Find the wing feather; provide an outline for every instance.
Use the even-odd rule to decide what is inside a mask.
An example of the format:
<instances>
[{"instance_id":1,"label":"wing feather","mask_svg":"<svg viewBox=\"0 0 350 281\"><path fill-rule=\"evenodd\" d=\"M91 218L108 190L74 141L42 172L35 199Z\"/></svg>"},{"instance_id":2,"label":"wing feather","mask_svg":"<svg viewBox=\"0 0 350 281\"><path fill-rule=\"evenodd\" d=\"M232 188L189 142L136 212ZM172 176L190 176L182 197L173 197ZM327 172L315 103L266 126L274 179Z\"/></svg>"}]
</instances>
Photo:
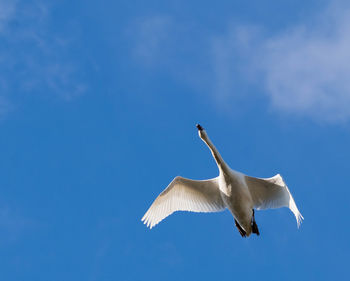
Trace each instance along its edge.
<instances>
[{"instance_id":1,"label":"wing feather","mask_svg":"<svg viewBox=\"0 0 350 281\"><path fill-rule=\"evenodd\" d=\"M254 207L259 210L271 208L275 208L288 207L292 211L296 218L298 227L299 227L303 219L304 219L297 207L293 198L290 192L281 175L278 174L273 177L269 178L257 178L245 176L246 183L253 199Z\"/></svg>"},{"instance_id":2,"label":"wing feather","mask_svg":"<svg viewBox=\"0 0 350 281\"><path fill-rule=\"evenodd\" d=\"M207 212L216 212L225 209L225 205L221 197L217 178L206 180L192 180L181 177L176 177L160 195L155 200L143 217L142 220L147 226L151 228L176 211Z\"/></svg>"}]
</instances>

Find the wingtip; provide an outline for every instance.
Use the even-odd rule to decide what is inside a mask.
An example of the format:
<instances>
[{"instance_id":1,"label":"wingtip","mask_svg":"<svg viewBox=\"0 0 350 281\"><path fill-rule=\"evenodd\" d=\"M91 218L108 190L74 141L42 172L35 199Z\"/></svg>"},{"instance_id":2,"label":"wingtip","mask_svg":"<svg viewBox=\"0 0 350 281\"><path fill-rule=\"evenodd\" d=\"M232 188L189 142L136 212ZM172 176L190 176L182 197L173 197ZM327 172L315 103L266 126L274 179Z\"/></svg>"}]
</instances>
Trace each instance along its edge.
<instances>
[{"instance_id":1,"label":"wingtip","mask_svg":"<svg viewBox=\"0 0 350 281\"><path fill-rule=\"evenodd\" d=\"M299 229L304 219L304 218L299 212L297 219L297 225L298 229Z\"/></svg>"},{"instance_id":2,"label":"wingtip","mask_svg":"<svg viewBox=\"0 0 350 281\"><path fill-rule=\"evenodd\" d=\"M147 229L148 227L149 229L150 221L147 216L147 212L142 218L141 221L142 221L145 226L146 224Z\"/></svg>"}]
</instances>

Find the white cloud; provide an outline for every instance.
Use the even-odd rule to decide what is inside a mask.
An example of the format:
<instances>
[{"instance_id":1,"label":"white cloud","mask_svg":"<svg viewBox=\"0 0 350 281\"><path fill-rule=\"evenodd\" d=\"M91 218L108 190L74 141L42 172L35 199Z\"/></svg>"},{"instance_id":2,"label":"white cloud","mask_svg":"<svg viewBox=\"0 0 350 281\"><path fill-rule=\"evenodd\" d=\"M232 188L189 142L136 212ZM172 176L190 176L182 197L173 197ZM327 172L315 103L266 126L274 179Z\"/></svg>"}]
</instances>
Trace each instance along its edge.
<instances>
[{"instance_id":1,"label":"white cloud","mask_svg":"<svg viewBox=\"0 0 350 281\"><path fill-rule=\"evenodd\" d=\"M174 26L172 21L170 17L162 15L159 15L146 18L140 19L131 24L127 30L127 32L131 38L134 42L133 54L137 60L141 60L144 65L151 66L158 62L166 57L165 55L169 48L170 43L172 39L172 30Z\"/></svg>"},{"instance_id":2,"label":"white cloud","mask_svg":"<svg viewBox=\"0 0 350 281\"><path fill-rule=\"evenodd\" d=\"M197 91L210 93L222 108L244 103L253 101L263 105L270 104L271 108L282 114L311 118L316 121L335 122L342 122L350 120L350 44L350 10L345 1L336 1L322 11L315 11L312 17L304 18L284 29L280 28L272 32L263 26L229 25L227 33L215 34L209 30L200 31L193 22L180 23L167 15L146 18L135 23L128 29L133 41L132 55L142 67L151 66L154 70L165 72L195 87Z\"/></svg>"},{"instance_id":3,"label":"white cloud","mask_svg":"<svg viewBox=\"0 0 350 281\"><path fill-rule=\"evenodd\" d=\"M265 84L273 105L280 110L309 116L328 121L340 121L350 119L350 36L350 11L343 11L335 15L328 11L323 18L326 24L318 22L305 26L298 26L288 33L264 41L264 48L262 69L265 75Z\"/></svg>"},{"instance_id":4,"label":"white cloud","mask_svg":"<svg viewBox=\"0 0 350 281\"><path fill-rule=\"evenodd\" d=\"M350 120L350 114L350 10L342 5L336 7L334 4L321 13L306 21L279 32L277 35L266 35L261 27L231 27L227 35L214 39L214 64L217 78L216 87L228 97L236 95L233 89L235 76L242 75L248 80L261 84L274 109L284 113L309 117L319 121L340 122ZM337 2L338 5L344 2Z\"/></svg>"},{"instance_id":5,"label":"white cloud","mask_svg":"<svg viewBox=\"0 0 350 281\"><path fill-rule=\"evenodd\" d=\"M244 98L245 93L242 93L242 87L249 79L252 73L251 67L247 64L253 57L254 51L252 48L256 40L255 38L260 30L255 27L238 27L231 24L228 29L228 33L222 36L213 36L211 43L211 56L212 72L210 84L211 91L221 106L227 104L227 102L233 99L236 101L240 98Z\"/></svg>"},{"instance_id":6,"label":"white cloud","mask_svg":"<svg viewBox=\"0 0 350 281\"><path fill-rule=\"evenodd\" d=\"M12 17L14 13L15 7L17 1L13 0L14 1L6 0L0 0L0 32L4 29L7 23Z\"/></svg>"},{"instance_id":7,"label":"white cloud","mask_svg":"<svg viewBox=\"0 0 350 281\"><path fill-rule=\"evenodd\" d=\"M52 31L50 24L50 13L51 11L47 5L39 1L29 4L23 0L13 1L0 0L0 39L2 43L0 47L0 115L4 115L12 108L16 108L16 105L25 94L36 94L56 96L64 100L70 100L80 95L85 92L87 86L82 78L83 71L76 61L74 57L69 55L69 50L74 40L67 37L67 35L58 34Z\"/></svg>"}]
</instances>

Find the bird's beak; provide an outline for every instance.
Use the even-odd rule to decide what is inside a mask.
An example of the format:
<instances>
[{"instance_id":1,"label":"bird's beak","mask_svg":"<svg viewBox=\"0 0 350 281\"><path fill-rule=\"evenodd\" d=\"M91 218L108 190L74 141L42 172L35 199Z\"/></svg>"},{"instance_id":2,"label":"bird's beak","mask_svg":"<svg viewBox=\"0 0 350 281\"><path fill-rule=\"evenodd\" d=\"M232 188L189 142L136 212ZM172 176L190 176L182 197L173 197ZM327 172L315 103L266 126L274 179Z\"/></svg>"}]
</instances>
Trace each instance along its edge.
<instances>
[{"instance_id":1,"label":"bird's beak","mask_svg":"<svg viewBox=\"0 0 350 281\"><path fill-rule=\"evenodd\" d=\"M200 124L196 124L197 129L200 131L205 130L203 128Z\"/></svg>"}]
</instances>

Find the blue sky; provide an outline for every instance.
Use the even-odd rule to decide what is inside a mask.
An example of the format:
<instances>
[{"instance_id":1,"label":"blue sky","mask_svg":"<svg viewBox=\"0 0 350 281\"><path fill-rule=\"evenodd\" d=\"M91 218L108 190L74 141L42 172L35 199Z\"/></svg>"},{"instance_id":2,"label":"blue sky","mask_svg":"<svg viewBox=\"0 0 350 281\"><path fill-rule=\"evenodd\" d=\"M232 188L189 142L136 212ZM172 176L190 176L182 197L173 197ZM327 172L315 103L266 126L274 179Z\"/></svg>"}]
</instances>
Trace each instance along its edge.
<instances>
[{"instance_id":1,"label":"blue sky","mask_svg":"<svg viewBox=\"0 0 350 281\"><path fill-rule=\"evenodd\" d=\"M350 6L344 1L221 1L215 4L210 1L46 1L0 0L0 272L1 280L233 280L345 280L349 258L348 187L350 128ZM202 180L217 176L217 169L209 151L197 136L196 122L202 125L232 168L252 176L267 177L282 173L305 220L298 231L293 214L285 209L256 212L256 220L262 236L241 239L229 212L210 214L176 213L150 231L139 221L150 204L176 175Z\"/></svg>"}]
</instances>

